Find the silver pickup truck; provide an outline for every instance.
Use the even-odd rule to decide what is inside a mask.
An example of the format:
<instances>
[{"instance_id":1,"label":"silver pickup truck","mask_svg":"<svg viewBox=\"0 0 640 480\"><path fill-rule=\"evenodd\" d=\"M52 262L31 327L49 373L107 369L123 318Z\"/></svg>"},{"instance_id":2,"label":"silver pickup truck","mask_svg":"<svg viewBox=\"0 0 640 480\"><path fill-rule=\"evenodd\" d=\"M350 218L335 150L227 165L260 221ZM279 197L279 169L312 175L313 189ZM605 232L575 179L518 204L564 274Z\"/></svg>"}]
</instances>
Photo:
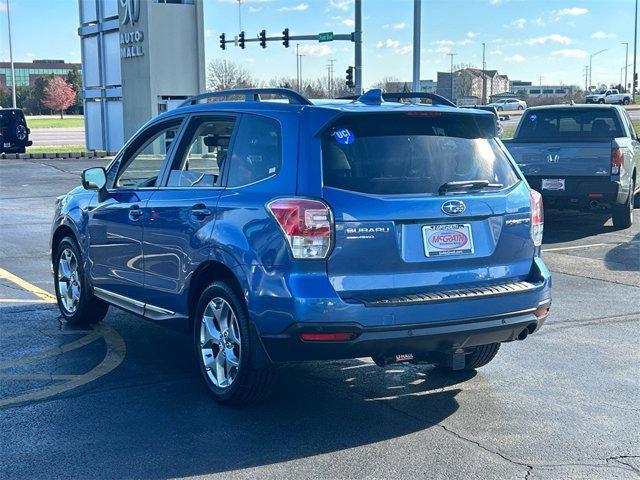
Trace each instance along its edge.
<instances>
[{"instance_id":1,"label":"silver pickup truck","mask_svg":"<svg viewBox=\"0 0 640 480\"><path fill-rule=\"evenodd\" d=\"M611 211L615 228L628 228L633 223L633 209L640 207L638 173L640 169L640 143L629 116L623 107L614 105L558 105L529 108L524 112L512 140L505 140L504 144L521 169L531 187L542 194L545 207L579 209L584 210L593 209Z\"/></svg>"}]
</instances>

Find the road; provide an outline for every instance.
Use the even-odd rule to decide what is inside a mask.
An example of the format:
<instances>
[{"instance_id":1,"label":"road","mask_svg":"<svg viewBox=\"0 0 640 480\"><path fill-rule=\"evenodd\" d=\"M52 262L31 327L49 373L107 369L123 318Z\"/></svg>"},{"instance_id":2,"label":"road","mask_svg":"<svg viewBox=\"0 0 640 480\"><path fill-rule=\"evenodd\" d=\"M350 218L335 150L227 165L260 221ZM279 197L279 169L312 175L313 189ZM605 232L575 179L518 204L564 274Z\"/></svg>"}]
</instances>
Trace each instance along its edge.
<instances>
[{"instance_id":1,"label":"road","mask_svg":"<svg viewBox=\"0 0 640 480\"><path fill-rule=\"evenodd\" d=\"M85 132L84 127L73 127L71 128L45 128L31 129L30 138L33 142L33 146L47 146L70 145L85 145Z\"/></svg>"},{"instance_id":2,"label":"road","mask_svg":"<svg viewBox=\"0 0 640 480\"><path fill-rule=\"evenodd\" d=\"M505 344L494 362L475 373L447 376L427 366L402 364L381 369L366 359L283 366L273 396L264 404L241 409L221 407L209 399L194 367L187 334L113 309L95 330L76 330L62 322L49 297L53 287L48 265L48 237L54 198L78 183L80 171L99 161L58 160L44 161L5 160L0 165L0 380L0 477L4 480L30 478L108 479L113 478L272 478L623 479L640 478L640 352L637 339L640 328L640 221L629 230L614 230L608 217L552 211L545 224L544 258L554 273L553 307L545 328L525 341Z\"/></svg>"}]
</instances>

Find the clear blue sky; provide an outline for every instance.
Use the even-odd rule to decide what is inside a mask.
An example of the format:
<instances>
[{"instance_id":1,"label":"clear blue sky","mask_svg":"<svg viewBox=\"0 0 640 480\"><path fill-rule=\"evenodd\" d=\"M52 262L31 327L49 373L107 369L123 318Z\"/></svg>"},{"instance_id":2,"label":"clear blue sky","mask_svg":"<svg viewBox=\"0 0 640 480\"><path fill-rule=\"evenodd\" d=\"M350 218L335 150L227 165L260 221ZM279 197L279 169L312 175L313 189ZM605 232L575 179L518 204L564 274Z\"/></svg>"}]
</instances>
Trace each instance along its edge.
<instances>
[{"instance_id":1,"label":"clear blue sky","mask_svg":"<svg viewBox=\"0 0 640 480\"><path fill-rule=\"evenodd\" d=\"M457 53L455 63L482 65L482 41L487 43L487 67L507 74L510 78L538 82L541 75L544 83L572 83L584 85L583 67L588 63L588 54L606 48L610 50L594 58L593 82L618 82L624 62L624 47L620 42L633 42L633 0L581 1L507 0L423 0L422 79L435 78L437 71L449 69L449 52ZM12 15L14 38L14 60L28 60L35 58L62 58L69 61L80 61L80 47L77 35L79 3L75 0L12 0ZM386 75L406 80L411 79L412 0L363 0L364 60L364 83L368 86ZM288 26L292 34L331 31L345 34L352 30L353 2L348 0L242 0L242 27L250 37L266 27L268 34L278 34ZM286 49L279 43L271 43L265 51L256 44L249 44L245 51L231 45L224 53L218 48L218 35L224 31L230 38L238 33L238 0L205 0L206 59L226 58L240 62L256 77L264 80L281 75L295 76L295 48ZM335 58L336 76L341 78L353 57L352 44L345 42L319 43L307 42L304 46L304 76L325 76L328 59ZM0 1L0 58L8 60L6 16L4 0ZM630 44L629 62L634 51Z\"/></svg>"}]
</instances>

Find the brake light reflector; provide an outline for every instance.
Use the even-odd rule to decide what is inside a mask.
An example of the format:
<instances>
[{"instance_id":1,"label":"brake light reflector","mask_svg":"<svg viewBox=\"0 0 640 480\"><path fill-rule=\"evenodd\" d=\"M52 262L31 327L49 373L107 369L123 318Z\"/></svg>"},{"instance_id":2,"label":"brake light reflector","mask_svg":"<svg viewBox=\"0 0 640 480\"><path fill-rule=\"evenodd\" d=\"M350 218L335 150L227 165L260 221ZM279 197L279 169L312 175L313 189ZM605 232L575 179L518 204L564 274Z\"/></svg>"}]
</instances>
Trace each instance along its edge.
<instances>
[{"instance_id":1,"label":"brake light reflector","mask_svg":"<svg viewBox=\"0 0 640 480\"><path fill-rule=\"evenodd\" d=\"M328 255L331 244L331 238L333 226L331 212L328 206L323 201L298 198L281 198L268 203L267 208L277 221L289 244L293 257L297 259L323 259Z\"/></svg>"},{"instance_id":2,"label":"brake light reflector","mask_svg":"<svg viewBox=\"0 0 640 480\"><path fill-rule=\"evenodd\" d=\"M621 170L624 162L624 156L621 148L617 147L612 147L611 152L611 175L617 175L621 174Z\"/></svg>"},{"instance_id":3,"label":"brake light reflector","mask_svg":"<svg viewBox=\"0 0 640 480\"><path fill-rule=\"evenodd\" d=\"M544 214L542 197L540 193L532 189L530 192L531 218L531 236L535 246L540 246L542 243L543 234Z\"/></svg>"}]
</instances>

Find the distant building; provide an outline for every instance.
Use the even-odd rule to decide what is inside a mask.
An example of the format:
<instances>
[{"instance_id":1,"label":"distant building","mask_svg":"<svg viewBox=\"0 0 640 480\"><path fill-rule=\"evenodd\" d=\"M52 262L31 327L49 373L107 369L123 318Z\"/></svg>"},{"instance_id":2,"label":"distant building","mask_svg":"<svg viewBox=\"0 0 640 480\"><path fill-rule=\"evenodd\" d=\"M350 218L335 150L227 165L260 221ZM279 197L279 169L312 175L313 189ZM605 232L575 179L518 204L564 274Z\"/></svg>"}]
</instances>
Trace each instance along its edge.
<instances>
[{"instance_id":1,"label":"distant building","mask_svg":"<svg viewBox=\"0 0 640 480\"><path fill-rule=\"evenodd\" d=\"M65 77L73 69L81 70L81 63L68 63L63 60L55 60L43 59L41 60L34 60L31 62L14 62L14 66L16 82L16 86L29 86L33 84L37 78L46 75L55 75ZM7 62L0 62L0 85L12 87L11 63Z\"/></svg>"},{"instance_id":2,"label":"distant building","mask_svg":"<svg viewBox=\"0 0 640 480\"><path fill-rule=\"evenodd\" d=\"M523 96L525 95L531 98L544 97L558 98L573 95L581 89L575 85L533 85L532 82L527 82L515 81L511 83L511 92Z\"/></svg>"},{"instance_id":3,"label":"distant building","mask_svg":"<svg viewBox=\"0 0 640 480\"><path fill-rule=\"evenodd\" d=\"M509 91L509 80L507 76L498 73L497 70L485 70L474 68L465 68L453 72L453 82L452 81L452 74L448 72L438 72L437 77L437 92L438 94L455 101L460 98L465 98L465 100L475 97L479 98L481 103L483 96L483 84L485 89L485 96L488 100L491 96ZM453 83L453 92L452 93L451 89Z\"/></svg>"},{"instance_id":4,"label":"distant building","mask_svg":"<svg viewBox=\"0 0 640 480\"><path fill-rule=\"evenodd\" d=\"M407 81L405 82L389 82L388 85L389 91L398 92L411 92L413 89L413 85L411 81ZM431 93L436 93L437 86L437 82L433 80L420 80L420 92Z\"/></svg>"}]
</instances>

